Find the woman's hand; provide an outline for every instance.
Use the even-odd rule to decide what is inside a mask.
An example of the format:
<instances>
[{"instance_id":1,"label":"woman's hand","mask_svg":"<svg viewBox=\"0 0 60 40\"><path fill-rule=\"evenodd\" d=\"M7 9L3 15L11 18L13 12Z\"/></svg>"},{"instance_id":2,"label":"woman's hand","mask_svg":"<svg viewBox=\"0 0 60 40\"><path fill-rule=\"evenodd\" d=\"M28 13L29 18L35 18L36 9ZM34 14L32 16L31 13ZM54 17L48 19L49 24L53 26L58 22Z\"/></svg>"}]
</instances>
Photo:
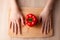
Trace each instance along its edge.
<instances>
[{"instance_id":1,"label":"woman's hand","mask_svg":"<svg viewBox=\"0 0 60 40\"><path fill-rule=\"evenodd\" d=\"M42 33L47 34L50 32L51 28L51 14L49 9L44 9L39 16L39 20L40 18L39 22L42 18Z\"/></svg>"},{"instance_id":2,"label":"woman's hand","mask_svg":"<svg viewBox=\"0 0 60 40\"><path fill-rule=\"evenodd\" d=\"M14 11L11 11L10 18L10 29L11 29L14 31L12 32L18 34L19 31L21 35L22 31L21 27L25 26L24 25L24 20L23 16L20 11L16 10L17 11L12 10ZM22 25L21 26L21 24L22 24Z\"/></svg>"},{"instance_id":3,"label":"woman's hand","mask_svg":"<svg viewBox=\"0 0 60 40\"><path fill-rule=\"evenodd\" d=\"M55 2L55 0L48 0L48 1L44 9L39 16L40 21L42 17L42 33L47 34L50 32L51 28L51 12L53 8L53 6Z\"/></svg>"},{"instance_id":4,"label":"woman's hand","mask_svg":"<svg viewBox=\"0 0 60 40\"><path fill-rule=\"evenodd\" d=\"M22 14L22 13L19 8L20 8L17 3L18 0L11 0L10 3L11 7L10 18L10 29L14 30L13 31L13 33L18 34L18 33L22 34L22 28L20 28L24 26L24 18Z\"/></svg>"}]
</instances>

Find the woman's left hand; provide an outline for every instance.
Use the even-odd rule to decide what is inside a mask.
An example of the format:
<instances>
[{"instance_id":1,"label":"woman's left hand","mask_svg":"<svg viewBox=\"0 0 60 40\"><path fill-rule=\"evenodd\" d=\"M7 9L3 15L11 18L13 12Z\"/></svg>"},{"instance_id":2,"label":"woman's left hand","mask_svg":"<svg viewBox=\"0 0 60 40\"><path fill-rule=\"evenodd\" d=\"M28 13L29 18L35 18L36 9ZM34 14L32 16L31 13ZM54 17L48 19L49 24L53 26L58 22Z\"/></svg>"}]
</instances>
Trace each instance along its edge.
<instances>
[{"instance_id":1,"label":"woman's left hand","mask_svg":"<svg viewBox=\"0 0 60 40\"><path fill-rule=\"evenodd\" d=\"M51 14L49 9L45 10L47 9L44 9L39 16L39 20L40 18L39 22L42 18L42 33L47 34L50 32L51 28Z\"/></svg>"}]
</instances>

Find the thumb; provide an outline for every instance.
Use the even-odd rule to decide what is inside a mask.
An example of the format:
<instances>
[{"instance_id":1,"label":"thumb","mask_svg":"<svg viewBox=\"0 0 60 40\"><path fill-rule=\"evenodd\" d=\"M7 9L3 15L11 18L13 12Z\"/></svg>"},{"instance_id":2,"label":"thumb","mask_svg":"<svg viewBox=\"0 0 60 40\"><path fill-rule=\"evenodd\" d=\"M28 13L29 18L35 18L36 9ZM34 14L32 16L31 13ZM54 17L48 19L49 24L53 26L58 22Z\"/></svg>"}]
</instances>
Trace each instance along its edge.
<instances>
[{"instance_id":1,"label":"thumb","mask_svg":"<svg viewBox=\"0 0 60 40\"><path fill-rule=\"evenodd\" d=\"M21 17L21 22L23 26L25 24L24 19L25 18Z\"/></svg>"},{"instance_id":2,"label":"thumb","mask_svg":"<svg viewBox=\"0 0 60 40\"><path fill-rule=\"evenodd\" d=\"M19 16L19 17L21 20L22 25L24 25L25 24L24 19L24 15L23 17L20 13Z\"/></svg>"},{"instance_id":3,"label":"thumb","mask_svg":"<svg viewBox=\"0 0 60 40\"><path fill-rule=\"evenodd\" d=\"M41 14L40 16L39 14L39 24L41 22L42 18Z\"/></svg>"}]
</instances>

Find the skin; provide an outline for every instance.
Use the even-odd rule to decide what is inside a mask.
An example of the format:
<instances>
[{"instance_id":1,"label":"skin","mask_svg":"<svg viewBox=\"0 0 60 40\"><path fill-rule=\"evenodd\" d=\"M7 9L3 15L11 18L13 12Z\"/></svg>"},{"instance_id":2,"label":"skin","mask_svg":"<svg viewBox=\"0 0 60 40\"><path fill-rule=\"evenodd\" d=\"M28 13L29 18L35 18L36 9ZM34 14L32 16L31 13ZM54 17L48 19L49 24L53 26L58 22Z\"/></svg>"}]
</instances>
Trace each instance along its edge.
<instances>
[{"instance_id":1,"label":"skin","mask_svg":"<svg viewBox=\"0 0 60 40\"><path fill-rule=\"evenodd\" d=\"M18 4L17 6L16 0L11 0L10 5L11 3L11 8L10 21L10 29L12 29L15 34L18 34L19 31L21 35L22 33L21 26L24 26L24 19L22 13L19 9Z\"/></svg>"},{"instance_id":2,"label":"skin","mask_svg":"<svg viewBox=\"0 0 60 40\"><path fill-rule=\"evenodd\" d=\"M51 28L51 12L53 8L54 2L54 0L48 0L48 1L44 9L39 16L39 20L40 18L39 22L42 18L42 33L44 34L48 34L50 32Z\"/></svg>"},{"instance_id":3,"label":"skin","mask_svg":"<svg viewBox=\"0 0 60 40\"><path fill-rule=\"evenodd\" d=\"M18 34L18 30L19 31L21 35L22 33L21 27L24 25L24 19L22 13L19 9L18 4L17 6L17 1L15 0L11 0L10 5L11 3L11 8L10 21L10 29L12 29L15 34ZM48 0L48 1L43 11L40 13L39 18L40 20L38 21L40 21L42 17L42 33L47 34L50 32L51 28L51 13L50 13L53 7L52 8L54 1L55 0Z\"/></svg>"}]
</instances>

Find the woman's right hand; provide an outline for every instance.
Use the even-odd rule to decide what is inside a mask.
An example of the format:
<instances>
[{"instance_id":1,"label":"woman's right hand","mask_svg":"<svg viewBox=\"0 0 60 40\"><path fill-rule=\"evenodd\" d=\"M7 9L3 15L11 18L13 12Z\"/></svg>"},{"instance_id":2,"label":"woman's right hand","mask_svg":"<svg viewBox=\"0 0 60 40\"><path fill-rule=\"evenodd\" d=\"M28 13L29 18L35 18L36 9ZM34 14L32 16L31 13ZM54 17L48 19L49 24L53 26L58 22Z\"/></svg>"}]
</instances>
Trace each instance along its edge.
<instances>
[{"instance_id":1,"label":"woman's right hand","mask_svg":"<svg viewBox=\"0 0 60 40\"><path fill-rule=\"evenodd\" d=\"M10 29L14 30L13 31L13 33L18 34L18 33L22 34L22 28L20 27L24 26L24 20L23 16L20 11L16 10L17 11L12 10L10 14Z\"/></svg>"}]
</instances>

